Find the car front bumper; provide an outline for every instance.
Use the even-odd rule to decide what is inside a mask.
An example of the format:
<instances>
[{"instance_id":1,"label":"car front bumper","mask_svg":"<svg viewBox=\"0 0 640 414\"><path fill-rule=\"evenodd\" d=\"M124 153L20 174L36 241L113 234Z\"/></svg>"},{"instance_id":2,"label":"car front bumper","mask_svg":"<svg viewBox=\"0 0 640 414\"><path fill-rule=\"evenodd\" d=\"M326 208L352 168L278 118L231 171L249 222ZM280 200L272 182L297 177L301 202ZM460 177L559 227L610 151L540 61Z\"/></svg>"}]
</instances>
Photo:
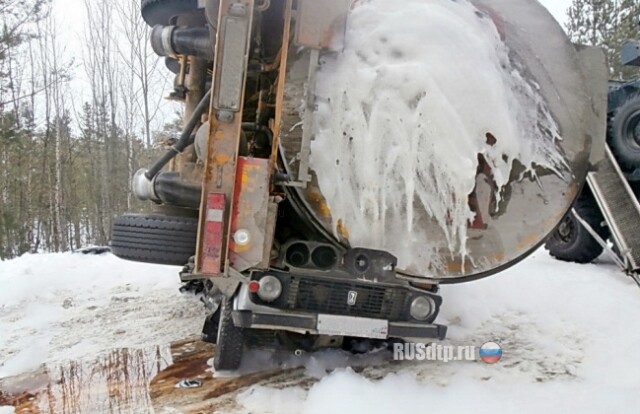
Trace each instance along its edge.
<instances>
[{"instance_id":1,"label":"car front bumper","mask_svg":"<svg viewBox=\"0 0 640 414\"><path fill-rule=\"evenodd\" d=\"M442 325L401 322L390 322L383 320L355 317L334 315L312 314L293 312L277 312L272 313L261 311L237 310L232 313L234 324L239 327L249 329L283 330L305 334L358 337L362 338L385 339L395 338L416 340L421 339L437 339L442 340L446 337L447 327Z\"/></svg>"}]
</instances>

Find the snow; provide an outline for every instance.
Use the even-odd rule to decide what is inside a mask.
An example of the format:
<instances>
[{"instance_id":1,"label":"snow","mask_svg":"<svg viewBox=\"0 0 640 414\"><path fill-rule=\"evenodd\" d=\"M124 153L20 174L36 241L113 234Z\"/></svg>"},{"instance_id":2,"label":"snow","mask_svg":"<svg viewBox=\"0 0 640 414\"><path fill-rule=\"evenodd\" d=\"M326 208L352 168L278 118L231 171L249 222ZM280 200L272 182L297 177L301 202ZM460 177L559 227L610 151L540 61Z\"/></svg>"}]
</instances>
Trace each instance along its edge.
<instances>
[{"instance_id":1,"label":"snow","mask_svg":"<svg viewBox=\"0 0 640 414\"><path fill-rule=\"evenodd\" d=\"M244 396L246 411L254 413L288 413L323 414L328 412L341 413L363 412L372 413L411 412L431 412L492 414L498 412L538 413L545 412L557 413L570 412L596 413L611 412L637 412L638 402L631 389L612 393L610 388L593 389L586 386L548 385L533 385L531 389L523 389L521 384L513 386L501 381L489 380L482 382L461 376L455 377L455 387L443 387L436 384L428 384L410 374L391 374L378 382L366 379L347 368L337 372L313 386L308 393L301 393L299 389L288 389L280 391L281 395L262 389L254 389L249 396ZM601 393L601 399L594 398L594 393Z\"/></svg>"},{"instance_id":2,"label":"snow","mask_svg":"<svg viewBox=\"0 0 640 414\"><path fill-rule=\"evenodd\" d=\"M494 366L479 362L393 362L381 352L355 357L332 350L296 357L286 354L277 362L269 352L251 352L243 365L244 372L304 366L306 371L276 376L272 384L268 380L234 395L238 413L344 413L365 410L369 414L401 412L493 413L497 412L546 413L640 412L640 354L637 349L640 339L640 289L605 258L592 265L578 265L554 261L542 250L524 262L499 276L468 284L442 287L444 305L439 322L450 326L445 345L479 346L493 340L504 349L504 359ZM86 358L90 361L119 348L146 349L198 334L203 319L202 306L195 298L178 294L177 269L122 261L112 256L87 256L72 254L26 256L0 264L0 282L3 305L0 309L0 378L36 369L39 365ZM0 414L13 413L12 407L0 407ZM12 292L4 289L11 283Z\"/></svg>"},{"instance_id":3,"label":"snow","mask_svg":"<svg viewBox=\"0 0 640 414\"><path fill-rule=\"evenodd\" d=\"M640 340L640 289L605 258L597 265L579 265L557 262L541 250L527 261L501 275L479 282L442 288L445 305L440 320L451 328L445 344L479 346L488 341L498 342L504 350L503 360L496 365L486 365L481 362L411 362L375 364L364 369L342 366L312 385L281 389L262 385L250 388L236 398L245 411L256 413L290 413L365 412L369 413L416 412L481 413L509 412L530 413L565 413L640 412L640 402L637 397L640 390L640 354L636 351Z\"/></svg>"},{"instance_id":4,"label":"snow","mask_svg":"<svg viewBox=\"0 0 640 414\"><path fill-rule=\"evenodd\" d=\"M0 379L35 370L43 363L51 364L69 360L94 359L115 349L126 348L140 348L164 344L198 334L204 317L202 305L193 297L181 295L178 290L180 285L178 275L179 268L149 265L127 262L110 255L68 254L26 255L11 261L0 262Z\"/></svg>"},{"instance_id":5,"label":"snow","mask_svg":"<svg viewBox=\"0 0 640 414\"><path fill-rule=\"evenodd\" d=\"M378 366L384 364L389 358L389 353L383 349L378 349L367 354L355 355L345 351L334 349L325 349L311 353L303 353L299 355L286 351L271 351L256 349L248 349L243 356L242 364L238 370L231 372L213 370L213 357L207 362L213 375L217 378L236 378L244 375L274 370L289 370L297 368L304 368L304 374L307 378L311 378L319 380L323 378L329 373L337 369L346 367L357 368L363 368L369 366Z\"/></svg>"},{"instance_id":6,"label":"snow","mask_svg":"<svg viewBox=\"0 0 640 414\"><path fill-rule=\"evenodd\" d=\"M15 409L13 407L9 406L0 406L0 414L13 414L15 413Z\"/></svg>"},{"instance_id":7,"label":"snow","mask_svg":"<svg viewBox=\"0 0 640 414\"><path fill-rule=\"evenodd\" d=\"M310 165L317 173L320 188L330 208L336 235L342 236L340 229L346 228L351 245L389 251L399 258L399 268L423 275L433 266L444 267L450 257L467 258L467 228L476 215L469 205L469 196L475 190L480 153L491 169L498 203L517 160L535 177L534 166L542 167L567 180L570 174L557 143L562 138L535 81L526 78L527 69L515 62L490 15L480 11L470 1L432 0L403 0L399 9L397 0L372 0L359 3L351 13L343 52L324 57L317 78L316 94L318 99ZM443 235L434 235L433 229L425 225L426 219L437 224Z\"/></svg>"}]
</instances>

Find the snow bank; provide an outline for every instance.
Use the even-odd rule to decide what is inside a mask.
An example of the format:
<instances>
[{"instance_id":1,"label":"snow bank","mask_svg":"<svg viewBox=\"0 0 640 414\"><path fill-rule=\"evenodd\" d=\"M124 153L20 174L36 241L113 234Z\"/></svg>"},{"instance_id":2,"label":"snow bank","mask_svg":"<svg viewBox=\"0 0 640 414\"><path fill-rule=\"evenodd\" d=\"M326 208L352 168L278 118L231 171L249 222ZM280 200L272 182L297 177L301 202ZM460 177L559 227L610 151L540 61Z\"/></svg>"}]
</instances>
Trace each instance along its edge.
<instances>
[{"instance_id":1,"label":"snow bank","mask_svg":"<svg viewBox=\"0 0 640 414\"><path fill-rule=\"evenodd\" d=\"M500 413L571 413L576 412L600 414L606 412L637 412L639 405L631 388L626 390L609 387L598 388L594 386L570 384L531 384L525 388L522 383L510 384L489 378L485 381L466 378L463 374L455 379L455 383L448 387L442 387L435 384L426 384L414 375L406 374L391 374L379 381L368 380L348 369L337 372L318 383L306 394L300 389L287 389L276 392L258 386L241 396L246 411L254 413L295 413L314 414L363 412L370 413L418 413L427 412L491 414Z\"/></svg>"},{"instance_id":2,"label":"snow bank","mask_svg":"<svg viewBox=\"0 0 640 414\"><path fill-rule=\"evenodd\" d=\"M301 385L295 388L279 389L277 385L252 387L237 397L244 410L254 413L339 413L366 412L370 414L396 412L494 413L498 412L541 413L567 413L640 412L640 403L637 396L640 391L640 354L636 351L640 340L640 292L635 284L610 263L583 266L557 262L541 250L529 260L497 277L469 284L443 287L444 308L439 322L450 325L448 344L479 346L488 341L497 341L504 350L504 358L498 365L486 365L481 362L410 362L379 364L357 369L339 368L312 385Z\"/></svg>"},{"instance_id":3,"label":"snow bank","mask_svg":"<svg viewBox=\"0 0 640 414\"><path fill-rule=\"evenodd\" d=\"M89 358L93 359L106 352L121 348L142 348L162 344L199 334L204 316L202 306L195 298L179 294L178 268L140 264L121 260L111 255L70 254L25 255L17 259L0 263L0 378L34 370L42 364Z\"/></svg>"},{"instance_id":4,"label":"snow bank","mask_svg":"<svg viewBox=\"0 0 640 414\"><path fill-rule=\"evenodd\" d=\"M557 146L560 132L534 82L527 80L511 57L490 15L480 11L469 1L433 0L403 0L401 8L397 0L360 1L350 15L344 51L323 61L317 80L318 105L311 163L318 176L320 188L330 207L336 231L343 223L352 245L391 251L399 258L399 267L420 273L442 260L435 235L424 226L425 219L437 222L452 254L466 257L467 224L475 218L469 206L469 196L475 188L480 154L492 170L496 186L496 199L500 201L502 188L508 183L516 159L534 175L533 165L547 168L561 176L569 175L564 159Z\"/></svg>"},{"instance_id":5,"label":"snow bank","mask_svg":"<svg viewBox=\"0 0 640 414\"><path fill-rule=\"evenodd\" d=\"M45 299L54 299L60 292L97 291L106 291L124 285L134 286L143 294L155 289L172 288L176 287L178 268L140 264L125 262L112 255L90 255L62 253L58 254L32 255L28 254L11 261L0 262L0 282L2 286L0 293L0 303L4 306L13 306L28 299L32 302L37 302L36 298ZM105 296L94 300L108 301L109 297Z\"/></svg>"}]
</instances>

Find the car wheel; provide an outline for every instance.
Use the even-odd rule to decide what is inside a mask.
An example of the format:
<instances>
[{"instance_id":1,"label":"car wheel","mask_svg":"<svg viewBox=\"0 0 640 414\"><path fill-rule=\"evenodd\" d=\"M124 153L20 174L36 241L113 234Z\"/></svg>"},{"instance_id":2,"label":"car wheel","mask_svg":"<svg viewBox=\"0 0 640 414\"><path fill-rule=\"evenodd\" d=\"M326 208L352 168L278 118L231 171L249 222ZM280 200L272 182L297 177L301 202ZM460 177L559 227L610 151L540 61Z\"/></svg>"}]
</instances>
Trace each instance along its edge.
<instances>
[{"instance_id":1,"label":"car wheel","mask_svg":"<svg viewBox=\"0 0 640 414\"><path fill-rule=\"evenodd\" d=\"M233 371L238 369L241 363L244 350L244 333L242 328L236 327L232 319L232 302L228 298L224 298L221 304L217 338L214 357L214 368L219 371Z\"/></svg>"}]
</instances>

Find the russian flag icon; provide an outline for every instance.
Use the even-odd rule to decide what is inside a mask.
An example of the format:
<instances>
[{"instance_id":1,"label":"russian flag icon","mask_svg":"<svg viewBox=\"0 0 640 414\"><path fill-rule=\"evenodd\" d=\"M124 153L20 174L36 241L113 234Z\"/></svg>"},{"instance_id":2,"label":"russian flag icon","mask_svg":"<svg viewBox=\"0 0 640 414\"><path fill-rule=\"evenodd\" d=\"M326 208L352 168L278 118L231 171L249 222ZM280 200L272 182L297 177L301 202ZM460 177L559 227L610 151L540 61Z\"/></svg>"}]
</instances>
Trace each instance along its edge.
<instances>
[{"instance_id":1,"label":"russian flag icon","mask_svg":"<svg viewBox=\"0 0 640 414\"><path fill-rule=\"evenodd\" d=\"M493 342L488 342L483 345L480 349L480 359L484 362L488 364L494 364L498 363L501 359L503 354L502 349L497 343Z\"/></svg>"}]
</instances>

